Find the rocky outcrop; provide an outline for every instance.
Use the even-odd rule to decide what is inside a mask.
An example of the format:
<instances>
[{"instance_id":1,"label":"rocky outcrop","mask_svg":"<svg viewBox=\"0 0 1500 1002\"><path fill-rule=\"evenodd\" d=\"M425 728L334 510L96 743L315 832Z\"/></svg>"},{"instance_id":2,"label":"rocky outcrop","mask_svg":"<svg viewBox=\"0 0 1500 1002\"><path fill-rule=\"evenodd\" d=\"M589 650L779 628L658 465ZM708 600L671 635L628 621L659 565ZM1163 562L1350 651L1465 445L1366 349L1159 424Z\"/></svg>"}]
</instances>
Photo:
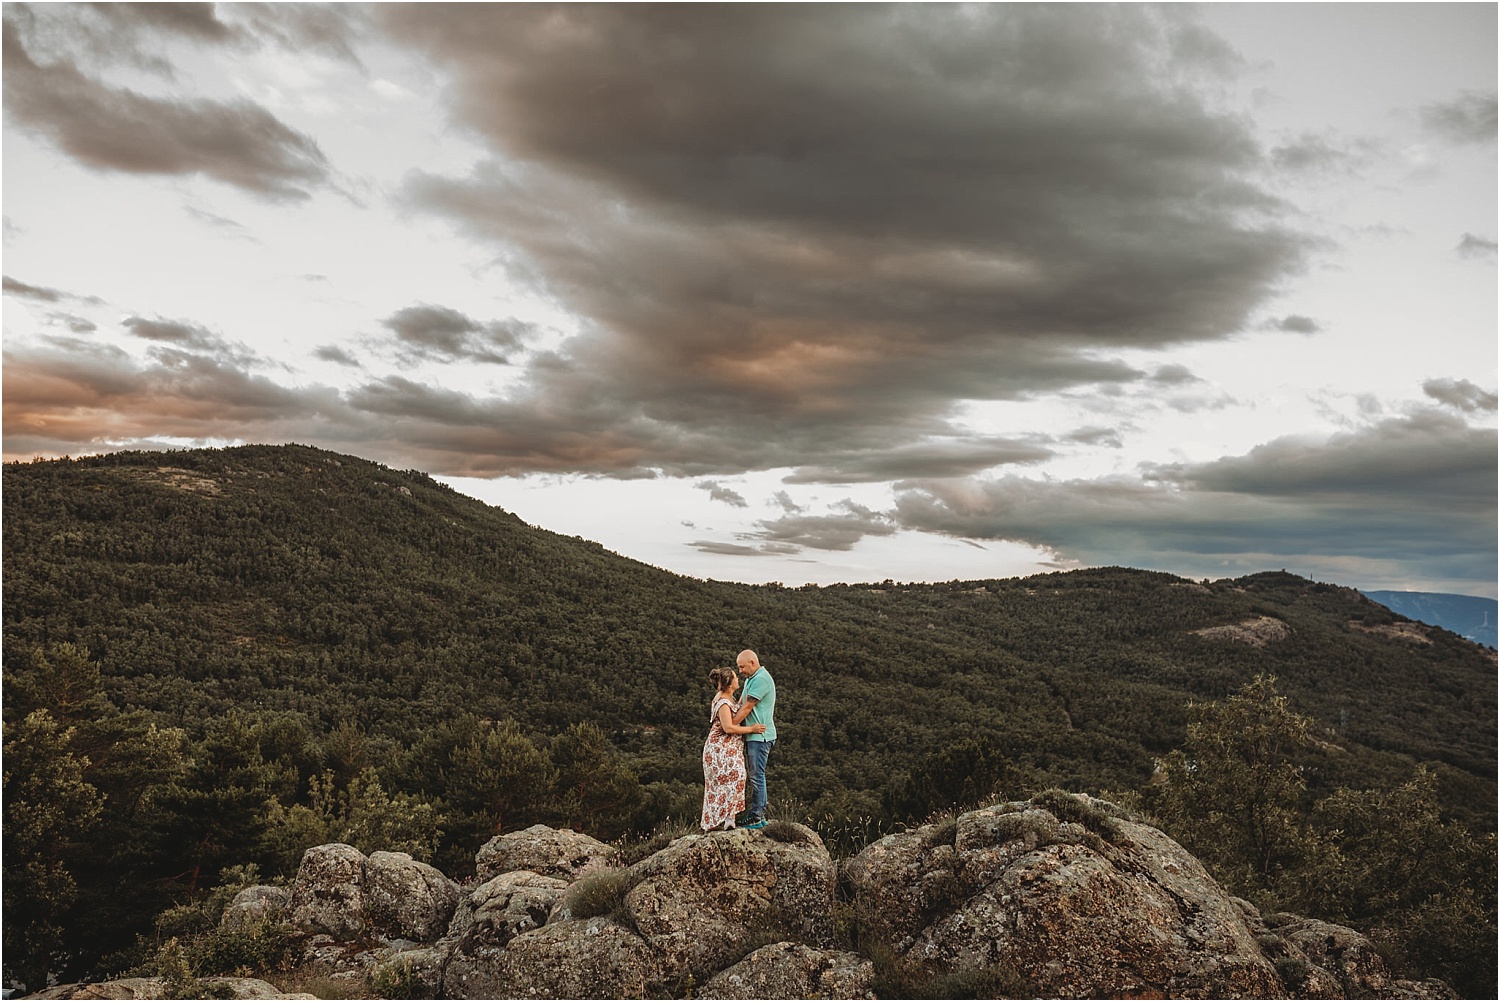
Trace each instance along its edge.
<instances>
[{"instance_id":1,"label":"rocky outcrop","mask_svg":"<svg viewBox=\"0 0 1500 1002\"><path fill-rule=\"evenodd\" d=\"M836 869L817 834L804 826L780 825L780 839L745 830L687 835L630 868L576 867L586 875L570 883L529 870L497 876L476 888L459 910L445 940L451 944L440 989L453 997L628 997L667 990L693 979L698 983L739 960L766 937L769 928L816 943L828 938L835 903ZM532 829L525 833L531 845L577 848ZM529 850L511 857L538 864L537 854ZM569 867L580 857L564 854Z\"/></svg>"},{"instance_id":2,"label":"rocky outcrop","mask_svg":"<svg viewBox=\"0 0 1500 1002\"><path fill-rule=\"evenodd\" d=\"M1091 798L1052 795L1050 801L1002 804L961 815L953 822L889 836L869 846L845 866L860 921L910 971L936 978L965 973L997 979L1019 979L1041 997L1272 998L1305 997L1444 997L1434 984L1380 982L1378 977L1324 977L1325 970L1299 946L1296 932L1282 933L1272 954L1266 948L1273 934L1246 903L1230 898L1194 858L1159 830L1127 819L1112 805ZM1374 956L1367 939L1351 930L1335 927L1349 943L1362 942L1361 965Z\"/></svg>"},{"instance_id":3,"label":"rocky outcrop","mask_svg":"<svg viewBox=\"0 0 1500 1002\"><path fill-rule=\"evenodd\" d=\"M497 836L481 847L476 855L476 874L479 880L484 881L502 873L525 870L544 876L573 880L587 872L601 868L615 849L586 835L569 830L556 830L539 824L520 831Z\"/></svg>"},{"instance_id":4,"label":"rocky outcrop","mask_svg":"<svg viewBox=\"0 0 1500 1002\"><path fill-rule=\"evenodd\" d=\"M1193 631L1196 636L1211 640L1220 640L1244 643L1261 649L1271 643L1286 639L1292 632L1291 628L1281 620L1267 616L1258 616L1235 624L1205 628Z\"/></svg>"},{"instance_id":5,"label":"rocky outcrop","mask_svg":"<svg viewBox=\"0 0 1500 1002\"><path fill-rule=\"evenodd\" d=\"M1395 979L1368 939L1351 929L1289 915L1262 916L1250 903L1228 896L1193 857L1167 836L1103 801L1051 791L1029 801L998 804L876 841L838 868L813 830L794 824L684 835L634 865L611 865L612 849L584 836L537 827L493 840L481 850L481 880L464 888L402 852L364 855L342 843L309 848L289 893L257 886L237 894L223 918L227 928L285 916L304 939L304 965L324 976L375 988L388 997L515 998L703 997L708 998L859 998L1000 993L1034 997L1285 998L1452 998L1447 985ZM41 998L150 998L165 990L158 979L128 979L103 985L67 986Z\"/></svg>"}]
</instances>

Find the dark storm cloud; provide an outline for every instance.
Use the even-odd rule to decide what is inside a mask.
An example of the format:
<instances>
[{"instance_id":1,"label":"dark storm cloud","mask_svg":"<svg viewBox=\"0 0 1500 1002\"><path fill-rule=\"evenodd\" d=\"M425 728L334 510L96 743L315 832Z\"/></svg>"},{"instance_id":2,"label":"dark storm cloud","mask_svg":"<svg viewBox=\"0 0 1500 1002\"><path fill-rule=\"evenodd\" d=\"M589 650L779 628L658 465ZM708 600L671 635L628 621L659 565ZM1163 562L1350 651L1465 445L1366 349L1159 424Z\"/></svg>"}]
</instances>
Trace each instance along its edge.
<instances>
[{"instance_id":1,"label":"dark storm cloud","mask_svg":"<svg viewBox=\"0 0 1500 1002\"><path fill-rule=\"evenodd\" d=\"M1479 144L1496 142L1497 129L1497 95L1466 90L1453 100L1426 105L1419 110L1420 121L1427 131L1437 137L1455 144Z\"/></svg>"},{"instance_id":2,"label":"dark storm cloud","mask_svg":"<svg viewBox=\"0 0 1500 1002\"><path fill-rule=\"evenodd\" d=\"M1456 249L1459 256L1468 259L1493 259L1500 248L1496 241L1484 238L1471 233L1464 233Z\"/></svg>"},{"instance_id":3,"label":"dark storm cloud","mask_svg":"<svg viewBox=\"0 0 1500 1002\"><path fill-rule=\"evenodd\" d=\"M510 402L544 424L591 426L606 411L642 433L632 462L744 470L789 464L815 480L931 475L921 444L946 438L976 462L993 443L965 438L953 425L960 400L1011 399L1146 379L1112 352L1229 336L1300 261L1305 243L1277 222L1280 205L1248 180L1268 163L1243 120L1217 113L1193 89L1203 76L1234 69L1231 51L1176 9L1017 5L426 6L377 8L392 37L423 47L454 77L452 112L496 153L466 177L411 176L405 197L504 247L516 272L586 319L585 333L528 373L534 392Z\"/></svg>"},{"instance_id":4,"label":"dark storm cloud","mask_svg":"<svg viewBox=\"0 0 1500 1002\"><path fill-rule=\"evenodd\" d=\"M250 101L219 102L198 98L176 100L152 97L127 89L111 87L84 72L65 54L45 63L35 60L22 40L22 18L12 16L8 7L4 23L4 104L9 120L43 137L90 168L128 173L179 175L202 174L270 199L306 199L308 187L326 182L330 167L316 143Z\"/></svg>"},{"instance_id":5,"label":"dark storm cloud","mask_svg":"<svg viewBox=\"0 0 1500 1002\"><path fill-rule=\"evenodd\" d=\"M520 348L524 337L534 332L532 326L517 321L481 323L453 309L429 304L418 304L397 311L380 323L394 334L405 356L411 360L432 360L448 362L466 360L498 364L508 363L509 354Z\"/></svg>"},{"instance_id":6,"label":"dark storm cloud","mask_svg":"<svg viewBox=\"0 0 1500 1002\"><path fill-rule=\"evenodd\" d=\"M1495 570L1495 433L1429 410L1321 441L1279 439L1245 454L1208 463L1163 465L1148 470L1152 478L1059 482L1009 477L978 481L901 485L895 517L902 527L975 538L1009 540L1047 548L1072 561L1169 568L1192 574L1237 573L1271 564L1359 574L1358 560L1404 562L1408 573L1446 579L1470 579L1478 589L1492 588Z\"/></svg>"},{"instance_id":7,"label":"dark storm cloud","mask_svg":"<svg viewBox=\"0 0 1500 1002\"><path fill-rule=\"evenodd\" d=\"M717 501L721 501L734 507L745 508L748 504L742 495L735 491L722 485L715 481L703 481L694 485L698 489L708 491L711 499Z\"/></svg>"},{"instance_id":8,"label":"dark storm cloud","mask_svg":"<svg viewBox=\"0 0 1500 1002\"><path fill-rule=\"evenodd\" d=\"M1465 412L1474 413L1497 411L1497 394L1483 389L1468 380L1446 378L1425 381L1422 387L1425 394L1431 398Z\"/></svg>"}]
</instances>

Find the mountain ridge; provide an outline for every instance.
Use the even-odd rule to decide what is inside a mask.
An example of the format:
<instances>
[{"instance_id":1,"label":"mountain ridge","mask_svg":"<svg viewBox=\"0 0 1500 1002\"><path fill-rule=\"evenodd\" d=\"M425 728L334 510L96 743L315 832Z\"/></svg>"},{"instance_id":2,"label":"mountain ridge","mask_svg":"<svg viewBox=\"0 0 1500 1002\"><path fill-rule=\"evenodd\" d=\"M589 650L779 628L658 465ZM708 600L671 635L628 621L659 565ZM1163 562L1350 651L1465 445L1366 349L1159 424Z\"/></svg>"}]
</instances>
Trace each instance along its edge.
<instances>
[{"instance_id":1,"label":"mountain ridge","mask_svg":"<svg viewBox=\"0 0 1500 1002\"><path fill-rule=\"evenodd\" d=\"M1143 778L1153 752L1167 749L1180 736L1186 698L1222 698L1260 671L1280 674L1289 693L1347 740L1480 774L1493 768L1493 673L1481 678L1483 658L1437 633L1420 645L1348 626L1394 628L1401 619L1354 591L1274 571L1206 584L1156 572L1111 568L980 581L786 587L741 585L685 577L609 552L598 543L549 532L414 472L302 446L249 446L223 450L114 454L62 462L6 466L6 647L64 640L90 647L123 705L152 709L184 722L253 699L333 725L341 704L368 730L395 732L455 705L498 719L521 709L543 731L589 719L643 751L647 724L693 762L704 672L749 645L785 680L791 714L825 709L820 745L868 762L864 747L941 747L945 730L968 726L1042 768L1083 755L1102 767L1097 775L1051 775L1080 787ZM1234 640L1236 624L1266 615L1286 626L1286 638L1260 647ZM862 708L870 727L853 718L848 686L874 686L905 709ZM1425 678L1422 693L1393 698L1413 670ZM614 694L603 703L584 690L598 684ZM1123 734L1136 764L1122 767ZM575 673L600 673L588 686Z\"/></svg>"},{"instance_id":2,"label":"mountain ridge","mask_svg":"<svg viewBox=\"0 0 1500 1002\"><path fill-rule=\"evenodd\" d=\"M1497 600L1485 597L1446 593L1382 590L1362 590L1362 594L1407 618L1446 629L1475 643L1494 649L1497 645Z\"/></svg>"}]
</instances>

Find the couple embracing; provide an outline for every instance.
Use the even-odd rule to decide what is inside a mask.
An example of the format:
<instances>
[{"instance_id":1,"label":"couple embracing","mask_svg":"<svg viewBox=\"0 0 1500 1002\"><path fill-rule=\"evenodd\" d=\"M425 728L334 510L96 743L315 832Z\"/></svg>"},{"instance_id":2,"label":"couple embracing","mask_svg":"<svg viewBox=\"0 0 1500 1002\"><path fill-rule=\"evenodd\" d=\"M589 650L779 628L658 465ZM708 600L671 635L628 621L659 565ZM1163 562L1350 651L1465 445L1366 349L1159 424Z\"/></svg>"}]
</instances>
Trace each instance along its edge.
<instances>
[{"instance_id":1,"label":"couple embracing","mask_svg":"<svg viewBox=\"0 0 1500 1002\"><path fill-rule=\"evenodd\" d=\"M758 657L753 650L744 650L737 657L737 668L716 668L708 674L717 691L711 703L711 726L703 751L705 786L701 824L703 831L735 828L735 815L745 809L741 827L752 829L765 828L766 797L765 768L777 737L774 721L775 685L769 671L760 665ZM751 797L747 811L745 801L747 778Z\"/></svg>"}]
</instances>

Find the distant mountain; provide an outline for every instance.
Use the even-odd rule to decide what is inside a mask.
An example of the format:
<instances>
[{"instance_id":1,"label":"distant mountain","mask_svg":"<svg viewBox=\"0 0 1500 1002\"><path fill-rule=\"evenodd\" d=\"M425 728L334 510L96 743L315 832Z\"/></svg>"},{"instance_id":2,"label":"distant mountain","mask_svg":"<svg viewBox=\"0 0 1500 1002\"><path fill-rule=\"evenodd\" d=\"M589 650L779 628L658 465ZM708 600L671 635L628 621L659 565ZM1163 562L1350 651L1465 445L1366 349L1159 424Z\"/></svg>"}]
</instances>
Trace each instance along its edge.
<instances>
[{"instance_id":1,"label":"distant mountain","mask_svg":"<svg viewBox=\"0 0 1500 1002\"><path fill-rule=\"evenodd\" d=\"M1497 599L1453 594L1399 591L1363 591L1364 595L1390 609L1397 614L1426 624L1440 627L1472 641L1493 648L1497 648Z\"/></svg>"}]
</instances>

